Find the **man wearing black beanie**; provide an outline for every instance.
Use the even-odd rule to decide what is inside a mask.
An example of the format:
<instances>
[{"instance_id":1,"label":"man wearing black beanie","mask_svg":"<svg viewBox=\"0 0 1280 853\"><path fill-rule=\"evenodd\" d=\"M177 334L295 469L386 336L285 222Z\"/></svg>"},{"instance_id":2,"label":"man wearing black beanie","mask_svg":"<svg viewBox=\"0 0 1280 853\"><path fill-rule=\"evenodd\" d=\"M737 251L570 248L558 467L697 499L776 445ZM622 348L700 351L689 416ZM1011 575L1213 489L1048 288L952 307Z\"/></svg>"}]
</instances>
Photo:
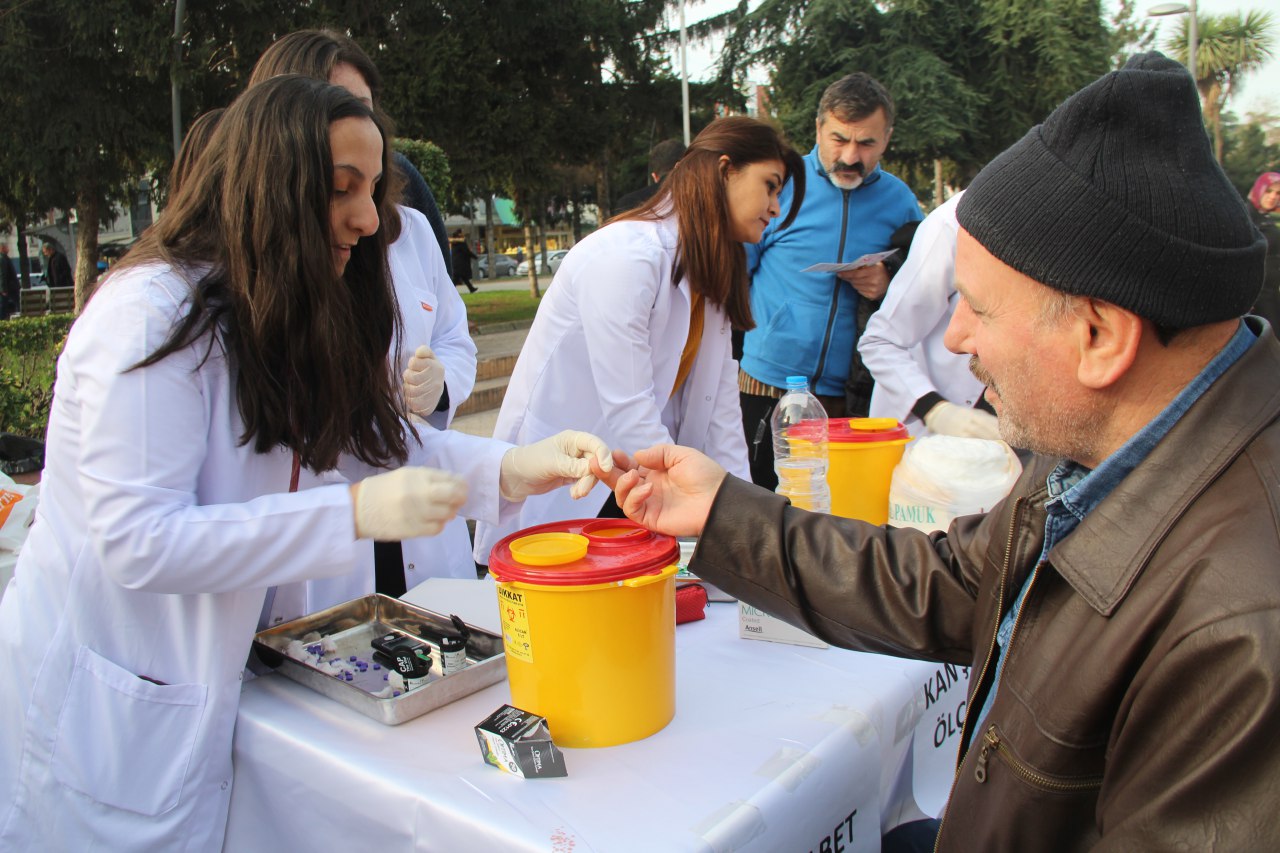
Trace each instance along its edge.
<instances>
[{"instance_id":1,"label":"man wearing black beanie","mask_svg":"<svg viewBox=\"0 0 1280 853\"><path fill-rule=\"evenodd\" d=\"M638 467L615 480L615 497L630 517L667 534L702 537L689 569L720 588L837 646L971 666L972 674L958 770L941 825L910 824L939 850L1274 850L1280 829L1280 500L1280 344L1264 321L1245 315L1262 286L1265 243L1211 153L1193 81L1184 68L1157 53L1147 53L1081 90L977 175L960 205L955 279L961 299L947 332L947 347L968 355L1009 443L1038 452L1007 499L986 514L956 520L942 536L799 511L682 447L637 452Z\"/></svg>"}]
</instances>

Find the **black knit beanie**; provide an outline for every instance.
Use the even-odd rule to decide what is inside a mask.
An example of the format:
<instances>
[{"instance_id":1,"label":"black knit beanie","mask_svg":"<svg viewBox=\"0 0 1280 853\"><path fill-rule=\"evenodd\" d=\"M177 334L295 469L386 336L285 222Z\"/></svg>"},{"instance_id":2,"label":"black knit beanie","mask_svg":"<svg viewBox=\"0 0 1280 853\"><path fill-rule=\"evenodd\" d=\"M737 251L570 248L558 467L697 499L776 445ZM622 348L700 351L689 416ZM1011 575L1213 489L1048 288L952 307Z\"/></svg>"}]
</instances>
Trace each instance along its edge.
<instances>
[{"instance_id":1,"label":"black knit beanie","mask_svg":"<svg viewBox=\"0 0 1280 853\"><path fill-rule=\"evenodd\" d=\"M1259 294L1264 276L1266 242L1212 154L1193 80L1184 68L1156 51L1132 57L1121 70L1109 73L1070 97L1043 122L986 166L967 189L956 211L960 225L995 257L1038 282L1068 293L1098 298L1129 310L1164 327L1183 328L1230 319L1248 312Z\"/></svg>"}]
</instances>

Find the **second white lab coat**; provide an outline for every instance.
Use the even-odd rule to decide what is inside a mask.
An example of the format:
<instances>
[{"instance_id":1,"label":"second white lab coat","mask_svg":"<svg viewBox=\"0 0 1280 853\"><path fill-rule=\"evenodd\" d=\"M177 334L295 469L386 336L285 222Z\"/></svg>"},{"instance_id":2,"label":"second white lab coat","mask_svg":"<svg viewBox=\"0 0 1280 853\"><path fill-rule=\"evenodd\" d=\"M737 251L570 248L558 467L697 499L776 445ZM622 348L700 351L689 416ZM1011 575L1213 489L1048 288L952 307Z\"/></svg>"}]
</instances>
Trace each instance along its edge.
<instances>
[{"instance_id":1,"label":"second white lab coat","mask_svg":"<svg viewBox=\"0 0 1280 853\"><path fill-rule=\"evenodd\" d=\"M963 193L957 194L929 214L916 230L907 259L893 279L881 307L872 315L857 347L875 381L869 416L902 420L913 436L926 432L922 421L910 412L913 405L928 392L936 392L949 401L965 407L975 406L984 388L968 369L969 356L952 353L942 341L959 297L954 284L954 262L958 225L954 211Z\"/></svg>"},{"instance_id":2,"label":"second white lab coat","mask_svg":"<svg viewBox=\"0 0 1280 853\"><path fill-rule=\"evenodd\" d=\"M622 221L590 234L568 253L548 290L516 364L495 427L494 436L523 446L569 428L599 435L611 448L631 452L670 441L702 451L740 477L749 477L729 319L720 308L707 303L702 337L692 369L682 388L672 395L680 359L689 333L691 296L687 280L672 281L677 235L676 219L672 215L660 221ZM476 529L476 561L486 565L493 544L510 532L545 522L597 516L610 491L600 483L586 498L575 502L565 489L526 499L519 513L501 525L479 523Z\"/></svg>"},{"instance_id":3,"label":"second white lab coat","mask_svg":"<svg viewBox=\"0 0 1280 853\"><path fill-rule=\"evenodd\" d=\"M447 430L459 406L470 397L476 380L477 349L469 331L465 306L445 267L440 248L425 216L413 209L401 207L402 234L389 249L389 263L404 323L399 372L403 372L409 359L420 344L427 342L444 365L449 399L448 410L427 417L429 428ZM431 577L476 578L470 535L465 518L458 516L437 536L402 541L407 589L411 589Z\"/></svg>"},{"instance_id":4,"label":"second white lab coat","mask_svg":"<svg viewBox=\"0 0 1280 853\"><path fill-rule=\"evenodd\" d=\"M129 369L159 346L184 310L190 286L164 264L154 264L109 276L74 325L59 361L39 508L0 610L0 850L220 850L232 785L231 742L247 655L267 588L351 573L365 544L356 542L349 486L339 475L302 472L299 492L288 494L292 454L282 450L261 454L245 443L232 375L220 351L201 341L146 368ZM472 488L465 513L498 518L497 465L506 445L455 433L433 433L416 456L486 486Z\"/></svg>"}]
</instances>

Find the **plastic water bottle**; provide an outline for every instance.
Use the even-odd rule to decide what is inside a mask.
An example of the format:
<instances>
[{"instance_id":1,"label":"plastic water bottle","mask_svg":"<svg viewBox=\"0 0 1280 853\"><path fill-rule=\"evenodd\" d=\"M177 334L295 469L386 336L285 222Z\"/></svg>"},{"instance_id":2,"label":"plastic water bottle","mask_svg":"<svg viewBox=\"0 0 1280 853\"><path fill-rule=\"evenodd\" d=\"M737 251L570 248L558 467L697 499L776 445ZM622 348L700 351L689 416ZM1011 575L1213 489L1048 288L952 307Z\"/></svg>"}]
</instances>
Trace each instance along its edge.
<instances>
[{"instance_id":1,"label":"plastic water bottle","mask_svg":"<svg viewBox=\"0 0 1280 853\"><path fill-rule=\"evenodd\" d=\"M774 448L774 464L778 479L777 493L786 496L798 508L827 513L831 512L831 497L826 475L828 467L828 432L826 412L819 400L808 390L807 378L800 376L791 376L786 379L787 390L774 409L771 420Z\"/></svg>"}]
</instances>

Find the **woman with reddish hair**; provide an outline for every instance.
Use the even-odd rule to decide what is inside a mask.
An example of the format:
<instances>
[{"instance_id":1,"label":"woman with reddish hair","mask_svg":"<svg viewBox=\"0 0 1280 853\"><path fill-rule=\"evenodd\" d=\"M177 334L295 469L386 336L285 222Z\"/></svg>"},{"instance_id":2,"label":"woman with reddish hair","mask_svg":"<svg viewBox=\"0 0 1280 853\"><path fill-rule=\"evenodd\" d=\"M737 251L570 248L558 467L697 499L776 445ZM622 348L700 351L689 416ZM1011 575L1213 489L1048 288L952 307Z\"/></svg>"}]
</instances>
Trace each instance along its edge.
<instances>
[{"instance_id":1,"label":"woman with reddish hair","mask_svg":"<svg viewBox=\"0 0 1280 853\"><path fill-rule=\"evenodd\" d=\"M1267 240L1267 250L1264 282L1262 291L1254 307L1254 313L1262 316L1271 323L1274 331L1280 323L1280 226L1277 222L1277 217L1280 213L1280 172L1271 171L1262 174L1255 182L1248 196L1250 204L1249 211L1255 225Z\"/></svg>"},{"instance_id":2,"label":"woman with reddish hair","mask_svg":"<svg viewBox=\"0 0 1280 853\"><path fill-rule=\"evenodd\" d=\"M714 121L696 137L650 201L617 217L576 245L566 256L542 304L515 367L493 436L518 442L553 434L570 424L599 435L609 446L630 452L668 441L700 449L735 474L749 478L730 331L753 327L744 243L758 243L767 224L780 213L778 195L788 178L796 182L796 200L782 226L789 225L800 208L805 181L801 158L773 126L748 117L728 117ZM600 486L579 503L531 497L505 524L476 526L476 561L487 565L489 548L505 534L532 525L595 514L621 517L607 487Z\"/></svg>"}]
</instances>

